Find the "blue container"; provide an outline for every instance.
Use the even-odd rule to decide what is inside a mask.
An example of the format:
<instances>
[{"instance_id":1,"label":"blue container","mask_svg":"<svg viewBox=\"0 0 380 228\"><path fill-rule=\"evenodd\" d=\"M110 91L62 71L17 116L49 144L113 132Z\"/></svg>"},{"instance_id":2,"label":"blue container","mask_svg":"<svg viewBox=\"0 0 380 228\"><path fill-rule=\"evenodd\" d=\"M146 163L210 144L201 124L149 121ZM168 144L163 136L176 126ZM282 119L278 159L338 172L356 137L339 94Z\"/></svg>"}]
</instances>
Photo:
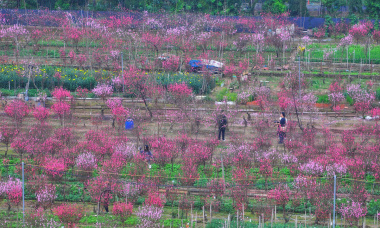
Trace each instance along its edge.
<instances>
[{"instance_id":1,"label":"blue container","mask_svg":"<svg viewBox=\"0 0 380 228\"><path fill-rule=\"evenodd\" d=\"M125 129L128 130L135 128L134 127L134 123L132 119L127 119L125 123Z\"/></svg>"}]
</instances>

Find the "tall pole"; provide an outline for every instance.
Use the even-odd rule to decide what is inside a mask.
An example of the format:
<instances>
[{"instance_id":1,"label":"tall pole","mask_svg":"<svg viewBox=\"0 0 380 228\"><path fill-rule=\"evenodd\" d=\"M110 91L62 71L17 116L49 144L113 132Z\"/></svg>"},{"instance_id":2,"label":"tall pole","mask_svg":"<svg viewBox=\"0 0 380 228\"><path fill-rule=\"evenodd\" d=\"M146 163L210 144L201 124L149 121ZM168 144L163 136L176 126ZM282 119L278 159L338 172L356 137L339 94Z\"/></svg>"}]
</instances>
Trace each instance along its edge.
<instances>
[{"instance_id":1,"label":"tall pole","mask_svg":"<svg viewBox=\"0 0 380 228\"><path fill-rule=\"evenodd\" d=\"M24 162L22 162L22 194L23 210L23 223L25 226L25 201L24 186Z\"/></svg>"},{"instance_id":2,"label":"tall pole","mask_svg":"<svg viewBox=\"0 0 380 228\"><path fill-rule=\"evenodd\" d=\"M299 57L299 98L301 98L301 90L300 77L300 55Z\"/></svg>"},{"instance_id":3,"label":"tall pole","mask_svg":"<svg viewBox=\"0 0 380 228\"><path fill-rule=\"evenodd\" d=\"M123 80L122 79L123 85L123 95L125 91L124 79L123 70L123 52L121 52L121 63L122 67L121 65L122 69L122 78Z\"/></svg>"},{"instance_id":4,"label":"tall pole","mask_svg":"<svg viewBox=\"0 0 380 228\"><path fill-rule=\"evenodd\" d=\"M335 228L335 214L336 198L336 175L334 175L334 192L333 207L333 228Z\"/></svg>"}]
</instances>

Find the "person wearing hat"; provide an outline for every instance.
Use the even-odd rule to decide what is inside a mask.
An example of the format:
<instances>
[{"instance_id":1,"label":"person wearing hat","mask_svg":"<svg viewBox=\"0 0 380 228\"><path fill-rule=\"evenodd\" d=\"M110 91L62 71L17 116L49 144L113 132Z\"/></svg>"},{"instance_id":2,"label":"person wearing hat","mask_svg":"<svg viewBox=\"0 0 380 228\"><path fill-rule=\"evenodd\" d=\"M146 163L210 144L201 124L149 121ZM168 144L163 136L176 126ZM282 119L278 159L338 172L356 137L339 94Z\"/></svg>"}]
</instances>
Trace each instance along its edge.
<instances>
[{"instance_id":1,"label":"person wearing hat","mask_svg":"<svg viewBox=\"0 0 380 228\"><path fill-rule=\"evenodd\" d=\"M284 139L286 136L286 129L287 121L285 117L285 112L282 112L281 114L280 121L278 123L278 130L279 140L279 144L283 144Z\"/></svg>"}]
</instances>

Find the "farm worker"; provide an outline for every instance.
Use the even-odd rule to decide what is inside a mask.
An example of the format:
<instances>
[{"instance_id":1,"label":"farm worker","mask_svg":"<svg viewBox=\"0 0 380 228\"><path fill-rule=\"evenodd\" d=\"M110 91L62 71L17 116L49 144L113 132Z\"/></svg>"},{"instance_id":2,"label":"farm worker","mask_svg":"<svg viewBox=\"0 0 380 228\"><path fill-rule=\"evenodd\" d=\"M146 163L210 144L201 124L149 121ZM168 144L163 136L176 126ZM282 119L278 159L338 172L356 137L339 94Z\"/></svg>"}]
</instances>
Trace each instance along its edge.
<instances>
[{"instance_id":1,"label":"farm worker","mask_svg":"<svg viewBox=\"0 0 380 228\"><path fill-rule=\"evenodd\" d=\"M218 136L218 140L220 140L222 135L222 140L225 141L225 131L228 123L227 118L224 114L224 110L221 110L221 114L219 116L218 114L217 120L217 124L219 128Z\"/></svg>"},{"instance_id":2,"label":"farm worker","mask_svg":"<svg viewBox=\"0 0 380 228\"><path fill-rule=\"evenodd\" d=\"M283 144L283 141L286 136L286 129L287 121L285 117L285 112L282 112L281 114L280 121L278 123L278 132L279 140L279 144Z\"/></svg>"},{"instance_id":3,"label":"farm worker","mask_svg":"<svg viewBox=\"0 0 380 228\"><path fill-rule=\"evenodd\" d=\"M151 168L150 161L152 158L153 157L151 151L150 153L149 147L150 146L146 145L144 146L144 150L140 150L140 154L144 156L148 163L149 167L150 168Z\"/></svg>"}]
</instances>

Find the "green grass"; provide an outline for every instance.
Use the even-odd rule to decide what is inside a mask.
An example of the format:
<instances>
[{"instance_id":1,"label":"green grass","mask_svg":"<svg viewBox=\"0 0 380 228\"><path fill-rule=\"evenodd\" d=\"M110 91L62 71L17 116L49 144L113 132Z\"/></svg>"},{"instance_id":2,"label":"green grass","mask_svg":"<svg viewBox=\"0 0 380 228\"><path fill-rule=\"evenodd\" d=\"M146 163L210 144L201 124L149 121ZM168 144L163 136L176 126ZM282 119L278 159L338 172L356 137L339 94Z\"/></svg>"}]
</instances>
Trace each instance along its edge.
<instances>
[{"instance_id":1,"label":"green grass","mask_svg":"<svg viewBox=\"0 0 380 228\"><path fill-rule=\"evenodd\" d=\"M330 103L329 99L327 94L322 94L324 95L315 95L319 98L318 99L316 103L322 103L326 104Z\"/></svg>"},{"instance_id":2,"label":"green grass","mask_svg":"<svg viewBox=\"0 0 380 228\"><path fill-rule=\"evenodd\" d=\"M219 102L224 100L224 97L226 97L228 101L236 101L237 97L237 93L232 92L232 93L227 90L229 89L225 88L223 88L217 93L216 98L216 100L219 101Z\"/></svg>"},{"instance_id":3,"label":"green grass","mask_svg":"<svg viewBox=\"0 0 380 228\"><path fill-rule=\"evenodd\" d=\"M312 44L308 46L304 56L308 56L310 52L310 57L311 61L319 62L323 61L324 54L333 50L334 52L332 58L335 62L339 61L346 62L347 60L347 48L342 48L336 49L338 45L334 44ZM375 64L380 64L380 45L372 45L370 51L370 56L368 50L366 51L364 46L355 44L348 47L348 62L351 63L355 62L356 63L361 63L363 60L363 63L368 63L370 57L371 61ZM355 51L355 56L354 54Z\"/></svg>"},{"instance_id":4,"label":"green grass","mask_svg":"<svg viewBox=\"0 0 380 228\"><path fill-rule=\"evenodd\" d=\"M312 90L319 90L328 89L330 84L331 84L332 80L333 79L327 78L319 78L315 77L315 78L310 79L311 87Z\"/></svg>"}]
</instances>

